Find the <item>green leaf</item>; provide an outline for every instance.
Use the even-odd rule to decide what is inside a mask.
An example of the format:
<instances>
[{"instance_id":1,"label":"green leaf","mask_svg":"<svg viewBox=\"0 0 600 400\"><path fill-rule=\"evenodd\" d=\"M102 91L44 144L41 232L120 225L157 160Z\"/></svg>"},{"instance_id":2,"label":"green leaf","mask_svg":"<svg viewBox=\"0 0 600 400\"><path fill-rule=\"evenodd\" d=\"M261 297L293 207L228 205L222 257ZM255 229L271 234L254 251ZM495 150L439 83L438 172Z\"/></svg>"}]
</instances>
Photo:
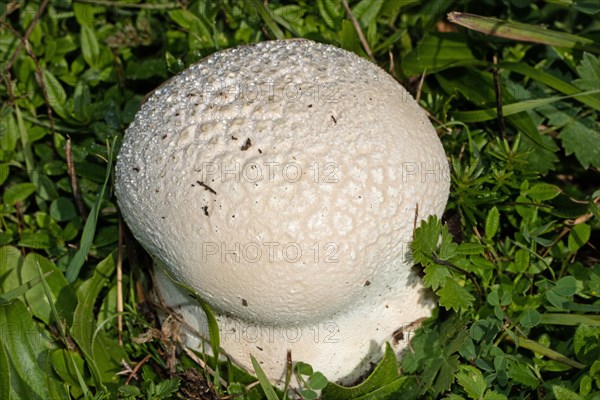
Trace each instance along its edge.
<instances>
[{"instance_id":1,"label":"green leaf","mask_svg":"<svg viewBox=\"0 0 600 400\"><path fill-rule=\"evenodd\" d=\"M595 327L584 325L579 325L575 331L574 342L574 348L577 359L583 363L590 365L595 361L600 359L600 327Z\"/></svg>"},{"instance_id":2,"label":"green leaf","mask_svg":"<svg viewBox=\"0 0 600 400\"><path fill-rule=\"evenodd\" d=\"M526 310L521 315L519 319L520 324L525 328L531 328L536 326L541 323L542 317L541 315L538 311L534 310Z\"/></svg>"},{"instance_id":3,"label":"green leaf","mask_svg":"<svg viewBox=\"0 0 600 400\"><path fill-rule=\"evenodd\" d=\"M256 375L259 381L260 385L264 392L268 400L278 400L278 397L275 391L271 385L267 377L259 363L251 353L250 355L251 361Z\"/></svg>"},{"instance_id":4,"label":"green leaf","mask_svg":"<svg viewBox=\"0 0 600 400\"><path fill-rule=\"evenodd\" d=\"M354 399L360 396L365 396L373 392L377 389L395 380L398 376L397 360L396 356L389 343L386 343L385 353L383 358L372 373L365 381L358 385L353 387L344 387L335 383L331 382L324 388L322 394L324 398L329 398L341 400L345 400Z\"/></svg>"},{"instance_id":5,"label":"green leaf","mask_svg":"<svg viewBox=\"0 0 600 400\"><path fill-rule=\"evenodd\" d=\"M520 384L529 388L534 389L538 387L540 382L535 376L530 368L525 364L518 362L510 362L507 373L514 381Z\"/></svg>"},{"instance_id":6,"label":"green leaf","mask_svg":"<svg viewBox=\"0 0 600 400\"><path fill-rule=\"evenodd\" d=\"M561 296L570 296L574 295L577 291L577 281L575 277L571 276L565 276L557 281L554 288L551 290L555 293Z\"/></svg>"},{"instance_id":7,"label":"green leaf","mask_svg":"<svg viewBox=\"0 0 600 400\"><path fill-rule=\"evenodd\" d=\"M508 400L508 398L506 395L493 391L489 390L489 392L488 390L483 398L483 400Z\"/></svg>"},{"instance_id":8,"label":"green leaf","mask_svg":"<svg viewBox=\"0 0 600 400\"><path fill-rule=\"evenodd\" d=\"M559 187L555 185L544 183L539 183L534 185L525 192L525 194L534 200L543 201L550 200L554 198L559 195L561 191Z\"/></svg>"},{"instance_id":9,"label":"green leaf","mask_svg":"<svg viewBox=\"0 0 600 400\"><path fill-rule=\"evenodd\" d=\"M435 290L444 285L447 279L451 277L451 274L448 270L448 268L439 264L431 264L426 266L424 270L425 274L423 278L423 282L425 286Z\"/></svg>"},{"instance_id":10,"label":"green leaf","mask_svg":"<svg viewBox=\"0 0 600 400\"><path fill-rule=\"evenodd\" d=\"M39 283L40 283L42 278L36 277L12 290L0 294L0 305L6 304L10 302L19 297L25 293L30 289ZM50 271L46 273L45 272L44 277L48 277L53 271Z\"/></svg>"},{"instance_id":11,"label":"green leaf","mask_svg":"<svg viewBox=\"0 0 600 400\"><path fill-rule=\"evenodd\" d=\"M73 202L69 199L62 197L60 197L51 202L49 213L50 212L51 217L60 222L68 221L76 217L77 215Z\"/></svg>"},{"instance_id":12,"label":"green leaf","mask_svg":"<svg viewBox=\"0 0 600 400\"><path fill-rule=\"evenodd\" d=\"M600 88L600 57L592 55L588 53L584 53L582 60L577 69L580 78L575 80L573 84L582 90L592 90Z\"/></svg>"},{"instance_id":13,"label":"green leaf","mask_svg":"<svg viewBox=\"0 0 600 400\"><path fill-rule=\"evenodd\" d=\"M457 355L455 355L445 358L439 358L435 359L430 368L425 371L423 378L426 382L430 380L432 376L436 378L432 387L434 393L439 394L449 389L454 381L456 373L459 367L459 359Z\"/></svg>"},{"instance_id":14,"label":"green leaf","mask_svg":"<svg viewBox=\"0 0 600 400\"><path fill-rule=\"evenodd\" d=\"M485 236L489 241L493 238L498 230L499 226L499 212L498 208L494 206L488 213L486 220L485 227Z\"/></svg>"},{"instance_id":15,"label":"green leaf","mask_svg":"<svg viewBox=\"0 0 600 400\"><path fill-rule=\"evenodd\" d=\"M181 380L178 378L174 378L172 379L168 379L160 381L154 388L153 395L159 398L170 398L179 388Z\"/></svg>"},{"instance_id":16,"label":"green leaf","mask_svg":"<svg viewBox=\"0 0 600 400\"><path fill-rule=\"evenodd\" d=\"M39 274L38 269L41 268L42 273L49 276L45 279L49 287L52 299L49 299L42 284L34 287L25 294L26 301L31 310L32 314L47 324L55 322L52 313L52 308L50 302L52 300L56 306L60 318L67 321L67 323L71 323L73 313L77 304L77 300L72 288L67 283L62 273L53 262L38 254L34 253L29 253L26 257L21 272L21 279L25 281L39 278Z\"/></svg>"},{"instance_id":17,"label":"green leaf","mask_svg":"<svg viewBox=\"0 0 600 400\"><path fill-rule=\"evenodd\" d=\"M391 382L387 383L367 394L352 399L355 400L396 400L400 395L402 400L416 400L418 395L418 389L416 381L413 377L404 376L398 378Z\"/></svg>"},{"instance_id":18,"label":"green leaf","mask_svg":"<svg viewBox=\"0 0 600 400\"><path fill-rule=\"evenodd\" d=\"M563 386L556 384L552 384L551 387L556 400L584 400L581 396L567 388Z\"/></svg>"},{"instance_id":19,"label":"green leaf","mask_svg":"<svg viewBox=\"0 0 600 400\"><path fill-rule=\"evenodd\" d=\"M439 239L442 229L441 221L434 216L430 216L426 221L422 221L420 226L414 231L414 239L411 246L413 260L417 263L427 265L433 262L432 255L436 250Z\"/></svg>"},{"instance_id":20,"label":"green leaf","mask_svg":"<svg viewBox=\"0 0 600 400\"><path fill-rule=\"evenodd\" d=\"M568 238L568 247L570 251L574 253L578 250L589 241L591 234L591 227L585 223L581 223L574 226L570 232Z\"/></svg>"},{"instance_id":21,"label":"green leaf","mask_svg":"<svg viewBox=\"0 0 600 400\"><path fill-rule=\"evenodd\" d=\"M21 202L27 199L31 194L35 193L36 188L33 183L19 183L6 188L3 197L3 202L9 205L14 205L18 202Z\"/></svg>"},{"instance_id":22,"label":"green leaf","mask_svg":"<svg viewBox=\"0 0 600 400\"><path fill-rule=\"evenodd\" d=\"M301 389L299 392L300 396L305 400L316 400L319 396L316 392L310 389Z\"/></svg>"},{"instance_id":23,"label":"green leaf","mask_svg":"<svg viewBox=\"0 0 600 400\"><path fill-rule=\"evenodd\" d=\"M317 371L318 372L316 372L310 376L308 383L310 388L314 390L320 390L326 387L328 383L327 379L322 373Z\"/></svg>"},{"instance_id":24,"label":"green leaf","mask_svg":"<svg viewBox=\"0 0 600 400\"><path fill-rule=\"evenodd\" d=\"M462 309L468 309L472 304L475 299L469 292L469 291L459 284L453 279L448 279L444 287L435 292L440 297L439 304L448 310L453 309L459 311Z\"/></svg>"},{"instance_id":25,"label":"green leaf","mask_svg":"<svg viewBox=\"0 0 600 400\"><path fill-rule=\"evenodd\" d=\"M465 65L472 65L478 63L466 43L465 36L461 34L449 33L437 33L426 36L416 48L406 55L402 63L402 68L407 76L421 75L425 72L432 73L453 67Z\"/></svg>"},{"instance_id":26,"label":"green leaf","mask_svg":"<svg viewBox=\"0 0 600 400\"><path fill-rule=\"evenodd\" d=\"M565 150L568 155L574 154L577 159L584 168L588 168L591 165L600 169L600 125L595 121L590 118L573 118L560 132L559 137Z\"/></svg>"},{"instance_id":27,"label":"green leaf","mask_svg":"<svg viewBox=\"0 0 600 400\"><path fill-rule=\"evenodd\" d=\"M48 363L48 351L52 345L50 339L38 329L24 304L17 300L9 304L0 306L0 335L2 339L1 346L8 362L8 371L10 378L10 384L3 387L2 391L10 393L12 399L50 399L54 397L49 394L49 385L55 385L56 376L45 373ZM62 398L68 398L65 392Z\"/></svg>"},{"instance_id":28,"label":"green leaf","mask_svg":"<svg viewBox=\"0 0 600 400\"><path fill-rule=\"evenodd\" d=\"M92 4L88 4L76 2L73 5L73 9L77 22L81 25L93 26L96 12L97 14L102 9Z\"/></svg>"},{"instance_id":29,"label":"green leaf","mask_svg":"<svg viewBox=\"0 0 600 400\"><path fill-rule=\"evenodd\" d=\"M457 380L460 386L462 386L467 394L471 399L482 399L487 387L487 384L485 380L481 371L476 368L469 366L462 366L460 370L456 375Z\"/></svg>"},{"instance_id":30,"label":"green leaf","mask_svg":"<svg viewBox=\"0 0 600 400\"><path fill-rule=\"evenodd\" d=\"M66 118L67 114L65 108L65 104L67 100L67 95L61 83L47 70L43 70L44 83L46 88L46 92L48 99L48 101L53 110L57 112L61 117Z\"/></svg>"},{"instance_id":31,"label":"green leaf","mask_svg":"<svg viewBox=\"0 0 600 400\"><path fill-rule=\"evenodd\" d=\"M81 49L83 57L87 64L92 67L97 67L98 62L100 54L99 44L93 29L87 25L81 25Z\"/></svg>"},{"instance_id":32,"label":"green leaf","mask_svg":"<svg viewBox=\"0 0 600 400\"><path fill-rule=\"evenodd\" d=\"M62 380L69 385L76 387L80 386L78 374L82 371L84 371L84 362L79 353L75 352L70 352L65 349L57 349L50 352L50 359L53 369Z\"/></svg>"},{"instance_id":33,"label":"green leaf","mask_svg":"<svg viewBox=\"0 0 600 400\"><path fill-rule=\"evenodd\" d=\"M314 374L312 366L308 364L301 361L298 361L294 366L294 370L299 374L307 376Z\"/></svg>"}]
</instances>

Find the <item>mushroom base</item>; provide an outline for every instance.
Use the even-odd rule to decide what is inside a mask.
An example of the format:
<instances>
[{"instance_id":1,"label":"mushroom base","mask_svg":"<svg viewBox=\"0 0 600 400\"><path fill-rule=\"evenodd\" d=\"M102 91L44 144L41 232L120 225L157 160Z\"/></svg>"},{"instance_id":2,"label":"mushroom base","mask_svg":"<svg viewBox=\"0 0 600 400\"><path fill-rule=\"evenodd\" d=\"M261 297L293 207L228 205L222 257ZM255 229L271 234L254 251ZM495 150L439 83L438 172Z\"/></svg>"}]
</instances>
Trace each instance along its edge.
<instances>
[{"instance_id":1,"label":"mushroom base","mask_svg":"<svg viewBox=\"0 0 600 400\"><path fill-rule=\"evenodd\" d=\"M270 381L280 388L284 387L287 364L287 351L291 351L293 361L302 361L311 365L315 371L320 371L331 381L346 385L353 384L367 373L383 356L386 342L390 343L398 356L408 345L414 330L419 326L421 321L431 316L432 310L436 304L430 292L423 287L420 279L415 272L407 268L406 279L398 280L407 283L404 287L393 289L376 298L357 305L343 314L332 315L329 319L314 324L282 326L262 326L223 315L215 315L219 326L222 351L237 365L252 373L251 354L258 360ZM210 349L208 324L203 310L188 294L168 277L161 269L155 267L155 274L159 293L162 301L180 315L185 323L182 327L181 337L184 344L193 350ZM298 387L298 383L292 378L291 387Z\"/></svg>"}]
</instances>

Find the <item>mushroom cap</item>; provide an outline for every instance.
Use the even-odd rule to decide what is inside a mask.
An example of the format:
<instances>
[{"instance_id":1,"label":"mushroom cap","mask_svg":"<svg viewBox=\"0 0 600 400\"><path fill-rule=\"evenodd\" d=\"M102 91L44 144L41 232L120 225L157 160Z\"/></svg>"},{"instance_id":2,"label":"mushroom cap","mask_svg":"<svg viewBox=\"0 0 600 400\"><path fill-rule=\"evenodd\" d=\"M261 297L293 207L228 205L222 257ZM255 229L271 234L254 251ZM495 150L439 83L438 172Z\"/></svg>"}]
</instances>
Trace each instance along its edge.
<instances>
[{"instance_id":1,"label":"mushroom cap","mask_svg":"<svg viewBox=\"0 0 600 400\"><path fill-rule=\"evenodd\" d=\"M159 87L142 106L125 135L116 166L116 193L121 212L135 237L173 279L194 289L219 314L221 329L236 323L270 329L279 332L331 322L339 326L340 342L323 350L315 340L281 341L262 338L262 343L233 339L221 344L242 366L250 366L248 353L257 348L268 375L276 381L285 369L286 349L295 348L294 359L324 364L313 365L332 380L354 377L368 366L364 359L377 357L383 344L398 328L430 314L432 303L423 294L421 282L411 269L409 247L416 221L433 214L441 216L449 194L449 168L441 143L429 120L407 91L382 69L350 52L332 46L303 40L265 42L218 52L200 61ZM188 321L193 321L199 334L207 333L203 313L163 275L159 282L167 304L177 305Z\"/></svg>"}]
</instances>

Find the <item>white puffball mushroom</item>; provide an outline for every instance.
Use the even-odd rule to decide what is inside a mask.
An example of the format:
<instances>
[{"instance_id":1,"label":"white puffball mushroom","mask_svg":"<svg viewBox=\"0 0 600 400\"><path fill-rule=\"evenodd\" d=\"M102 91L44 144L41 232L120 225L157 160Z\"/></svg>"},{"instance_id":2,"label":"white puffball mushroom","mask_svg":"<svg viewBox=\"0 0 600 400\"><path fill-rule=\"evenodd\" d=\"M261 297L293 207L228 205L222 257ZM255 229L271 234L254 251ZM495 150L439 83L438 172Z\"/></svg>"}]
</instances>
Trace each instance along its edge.
<instances>
[{"instance_id":1,"label":"white puffball mushroom","mask_svg":"<svg viewBox=\"0 0 600 400\"><path fill-rule=\"evenodd\" d=\"M185 319L184 339L188 345L198 349L209 335L205 314L192 298L162 272L191 288L214 309L221 333L221 347L236 364L252 372L251 354L257 359L272 382L281 386L285 377L287 350L291 350L293 360L309 363L332 381L348 384L365 374L382 356L387 340L398 354L407 346L413 326L430 315L434 304L411 265L410 246L415 225L430 215L442 215L449 193L449 167L442 145L426 115L406 90L378 66L346 50L305 40L268 41L214 53L168 81L147 98L126 133L116 167L116 193L122 214L134 236L156 260L159 291L165 302Z\"/></svg>"}]
</instances>

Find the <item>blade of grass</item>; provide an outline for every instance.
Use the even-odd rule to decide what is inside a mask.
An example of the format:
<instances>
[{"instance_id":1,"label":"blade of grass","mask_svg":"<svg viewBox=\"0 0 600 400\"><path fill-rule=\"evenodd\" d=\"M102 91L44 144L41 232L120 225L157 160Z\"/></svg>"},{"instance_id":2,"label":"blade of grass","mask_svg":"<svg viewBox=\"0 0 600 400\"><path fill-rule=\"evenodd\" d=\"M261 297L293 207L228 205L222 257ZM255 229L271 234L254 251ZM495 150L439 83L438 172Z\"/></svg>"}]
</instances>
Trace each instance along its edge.
<instances>
[{"instance_id":1,"label":"blade of grass","mask_svg":"<svg viewBox=\"0 0 600 400\"><path fill-rule=\"evenodd\" d=\"M42 281L42 277L38 277L32 279L16 288L0 295L0 305L8 303L17 298ZM42 275L44 279L55 271L50 271Z\"/></svg>"},{"instance_id":2,"label":"blade of grass","mask_svg":"<svg viewBox=\"0 0 600 400\"><path fill-rule=\"evenodd\" d=\"M103 391L107 390L105 385L103 384L100 370L93 356L92 339L96 324L94 313L94 307L98 294L114 270L116 263L116 250L95 266L94 275L80 286L77 292L78 302L73 318L73 323L70 330L72 336L77 343L87 363L87 366L97 388Z\"/></svg>"},{"instance_id":3,"label":"blade of grass","mask_svg":"<svg viewBox=\"0 0 600 400\"><path fill-rule=\"evenodd\" d=\"M591 94L600 93L600 90L593 90L567 96L559 96L540 99L529 100L505 105L502 109L505 116L507 116L530 110L549 104L566 99L581 96L586 96ZM479 122L490 120L497 117L497 112L496 107L486 109L471 111L460 111L452 114L456 119L466 123Z\"/></svg>"},{"instance_id":4,"label":"blade of grass","mask_svg":"<svg viewBox=\"0 0 600 400\"><path fill-rule=\"evenodd\" d=\"M72 283L76 280L87 257L88 252L92 245L96 229L101 203L104 197L112 169L113 153L116 141L116 136L113 140L112 145L109 145L108 160L104 182L98 194L95 202L86 221L81 238L80 245L78 250L68 266L66 270L66 277L68 282Z\"/></svg>"},{"instance_id":5,"label":"blade of grass","mask_svg":"<svg viewBox=\"0 0 600 400\"><path fill-rule=\"evenodd\" d=\"M198 303L205 313L207 320L210 339L210 344L216 361L218 361L220 346L220 333L218 324L215 316L209 304L205 301L190 287L176 280L166 271L164 271L165 275L176 284L186 290L193 299L198 302Z\"/></svg>"},{"instance_id":6,"label":"blade of grass","mask_svg":"<svg viewBox=\"0 0 600 400\"><path fill-rule=\"evenodd\" d=\"M277 395L269 381L264 371L261 367L257 360L250 354L251 361L253 365L254 370L260 384L268 400L279 400Z\"/></svg>"},{"instance_id":7,"label":"blade of grass","mask_svg":"<svg viewBox=\"0 0 600 400\"><path fill-rule=\"evenodd\" d=\"M280 40L285 39L285 35L276 23L272 17L271 13L261 1L257 0L247 0L247 2L253 6L256 10L270 32L274 35L276 39Z\"/></svg>"},{"instance_id":8,"label":"blade of grass","mask_svg":"<svg viewBox=\"0 0 600 400\"><path fill-rule=\"evenodd\" d=\"M503 69L521 74L544 84L566 95L580 94L580 89L560 79L555 76L523 63L509 62L500 62L498 66ZM574 99L595 109L596 110L600 111L600 98L592 96L580 95L581 96L574 97Z\"/></svg>"},{"instance_id":9,"label":"blade of grass","mask_svg":"<svg viewBox=\"0 0 600 400\"><path fill-rule=\"evenodd\" d=\"M7 390L10 386L10 378L11 380L10 371L9 361L4 346L4 344L0 344L0 387L7 389L0 391L0 400L11 400L11 391Z\"/></svg>"},{"instance_id":10,"label":"blade of grass","mask_svg":"<svg viewBox=\"0 0 600 400\"><path fill-rule=\"evenodd\" d=\"M560 353L545 346L533 340L522 337L507 329L504 330L507 334L506 338L515 343L515 345L522 347L542 355L548 358L577 369L582 369L587 366L569 358Z\"/></svg>"},{"instance_id":11,"label":"blade of grass","mask_svg":"<svg viewBox=\"0 0 600 400\"><path fill-rule=\"evenodd\" d=\"M566 48L574 48L589 51L600 55L600 46L590 39L575 35L547 29L533 25L515 22L506 21L494 18L481 16L473 14L457 12L450 12L448 15L448 21L462 26L488 35L521 41L536 43Z\"/></svg>"},{"instance_id":12,"label":"blade of grass","mask_svg":"<svg viewBox=\"0 0 600 400\"><path fill-rule=\"evenodd\" d=\"M51 307L52 313L60 332L61 339L63 340L63 343L67 343L67 339L65 330L62 322L59 315L52 297L50 289L45 279L52 271L45 274L42 273L42 269L38 261L36 259L37 270L38 268L39 279L43 286L46 296ZM90 391L86 384L81 372L78 367L69 350L68 352L70 361L71 361L73 368L76 373L79 385L81 390L86 398L90 397Z\"/></svg>"},{"instance_id":13,"label":"blade of grass","mask_svg":"<svg viewBox=\"0 0 600 400\"><path fill-rule=\"evenodd\" d=\"M541 324L563 325L570 326L576 326L580 324L585 324L591 326L600 326L600 316L596 315L580 315L576 314L554 313L546 313L541 315Z\"/></svg>"}]
</instances>

